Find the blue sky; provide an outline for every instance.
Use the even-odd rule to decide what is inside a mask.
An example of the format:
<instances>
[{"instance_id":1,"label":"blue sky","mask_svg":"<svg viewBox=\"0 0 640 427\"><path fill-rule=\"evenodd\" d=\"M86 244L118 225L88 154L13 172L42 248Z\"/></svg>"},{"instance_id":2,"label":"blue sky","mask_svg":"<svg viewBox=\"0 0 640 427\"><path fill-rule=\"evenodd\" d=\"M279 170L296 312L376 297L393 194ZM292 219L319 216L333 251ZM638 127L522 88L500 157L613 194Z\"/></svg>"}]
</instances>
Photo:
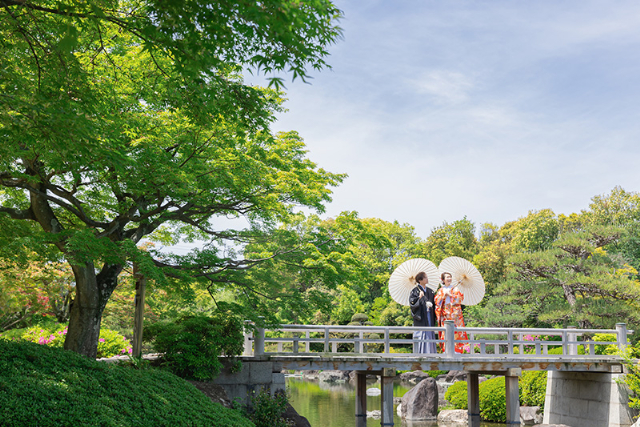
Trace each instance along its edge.
<instances>
[{"instance_id":1,"label":"blue sky","mask_svg":"<svg viewBox=\"0 0 640 427\"><path fill-rule=\"evenodd\" d=\"M413 1L337 0L336 5L344 11L344 39L329 49L332 68L315 74L311 84L287 81L287 113L281 115L273 130L299 130L309 149L309 157L327 170L350 175L336 190L324 216L332 216L346 210L357 210L361 216L413 224L419 236L426 237L433 227L467 217L478 226L484 222L503 223L526 215L528 211L549 208L567 214L585 209L594 195L608 193L616 184L630 191L640 191L640 54L640 2L623 1L449 1L417 0Z\"/></svg>"}]
</instances>

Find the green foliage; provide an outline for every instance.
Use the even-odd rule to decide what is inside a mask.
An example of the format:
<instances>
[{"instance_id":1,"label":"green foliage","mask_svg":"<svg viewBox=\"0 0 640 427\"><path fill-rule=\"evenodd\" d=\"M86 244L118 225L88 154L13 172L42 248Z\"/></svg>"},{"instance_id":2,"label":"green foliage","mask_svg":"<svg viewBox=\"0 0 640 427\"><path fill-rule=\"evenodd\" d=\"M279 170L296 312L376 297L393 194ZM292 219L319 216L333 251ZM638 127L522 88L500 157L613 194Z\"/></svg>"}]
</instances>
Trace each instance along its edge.
<instances>
[{"instance_id":1,"label":"green foliage","mask_svg":"<svg viewBox=\"0 0 640 427\"><path fill-rule=\"evenodd\" d=\"M353 315L351 319L351 322L357 322L363 324L368 321L368 317L366 314L362 313L357 313Z\"/></svg>"},{"instance_id":2,"label":"green foliage","mask_svg":"<svg viewBox=\"0 0 640 427\"><path fill-rule=\"evenodd\" d=\"M282 392L276 393L272 396L269 391L262 388L252 399L252 404L248 414L249 418L252 420L256 427L288 427L288 421L282 417L287 408L288 400L286 394Z\"/></svg>"},{"instance_id":3,"label":"green foliage","mask_svg":"<svg viewBox=\"0 0 640 427\"><path fill-rule=\"evenodd\" d=\"M606 246L620 240L622 229L600 226L588 226L575 231L565 231L559 235L550 248L530 253L517 253L508 259L512 264L507 280L497 287L494 297L487 303L485 314L491 313L490 319L493 326L514 326L563 327L574 324L581 328L597 327L611 329L621 318L631 324L640 321L640 311L636 303L640 297L640 287L634 279L635 270L631 270L617 257L607 253Z\"/></svg>"},{"instance_id":4,"label":"green foliage","mask_svg":"<svg viewBox=\"0 0 640 427\"><path fill-rule=\"evenodd\" d=\"M145 328L145 339L152 340L157 351L164 353L162 360L164 365L175 374L188 379L206 380L214 377L219 373L222 365L217 358L222 355L231 356L239 355L243 350L243 328L242 321L227 313L221 313L212 317L201 315L186 315L171 323L158 323Z\"/></svg>"},{"instance_id":5,"label":"green foliage","mask_svg":"<svg viewBox=\"0 0 640 427\"><path fill-rule=\"evenodd\" d=\"M640 363L638 360L637 356L631 356L630 353L621 354L626 369L626 373L623 380L632 392L629 397L629 406L634 409L640 410Z\"/></svg>"},{"instance_id":6,"label":"green foliage","mask_svg":"<svg viewBox=\"0 0 640 427\"><path fill-rule=\"evenodd\" d=\"M523 406L538 406L543 409L544 409L547 382L547 371L523 371L519 381L520 404Z\"/></svg>"},{"instance_id":7,"label":"green foliage","mask_svg":"<svg viewBox=\"0 0 640 427\"><path fill-rule=\"evenodd\" d=\"M547 354L554 355L562 355L563 353L563 349L561 346L557 346L557 347L548 348L547 353Z\"/></svg>"},{"instance_id":8,"label":"green foliage","mask_svg":"<svg viewBox=\"0 0 640 427\"><path fill-rule=\"evenodd\" d=\"M496 422L506 422L506 408L505 385L505 377L500 376L492 378L481 383L479 387L480 403L480 415L484 420Z\"/></svg>"},{"instance_id":9,"label":"green foliage","mask_svg":"<svg viewBox=\"0 0 640 427\"><path fill-rule=\"evenodd\" d=\"M615 355L619 353L619 350L617 344L608 345L602 344L594 344L594 350L595 354L600 355ZM600 342L617 342L617 336L614 334L595 334L593 337L593 341Z\"/></svg>"},{"instance_id":10,"label":"green foliage","mask_svg":"<svg viewBox=\"0 0 640 427\"><path fill-rule=\"evenodd\" d=\"M449 387L445 393L445 399L453 405L457 409L468 409L467 385L467 381L457 381Z\"/></svg>"},{"instance_id":11,"label":"green foliage","mask_svg":"<svg viewBox=\"0 0 640 427\"><path fill-rule=\"evenodd\" d=\"M514 249L521 252L532 252L549 249L558 235L559 229L558 221L553 211L549 209L545 209L540 211L530 211L528 215L514 222L510 228L510 232L513 236L511 241Z\"/></svg>"},{"instance_id":12,"label":"green foliage","mask_svg":"<svg viewBox=\"0 0 640 427\"><path fill-rule=\"evenodd\" d=\"M437 379L438 376L443 375L448 373L448 371L442 370L429 370L431 371L426 371L428 375L435 379Z\"/></svg>"},{"instance_id":13,"label":"green foliage","mask_svg":"<svg viewBox=\"0 0 640 427\"><path fill-rule=\"evenodd\" d=\"M60 322L68 322L70 302L74 293L73 276L67 264L62 263L52 254L39 254L35 252L25 253L23 259L15 254L6 254L7 259L3 259L0 253L0 331L31 326L44 316L55 318Z\"/></svg>"},{"instance_id":14,"label":"green foliage","mask_svg":"<svg viewBox=\"0 0 640 427\"><path fill-rule=\"evenodd\" d=\"M52 324L44 324L20 330L16 330L11 334L2 334L5 336L54 347L62 348L67 332L67 326L54 323ZM108 358L113 356L131 353L131 343L123 336L115 331L107 329L101 329L100 332L97 353L97 358Z\"/></svg>"},{"instance_id":15,"label":"green foliage","mask_svg":"<svg viewBox=\"0 0 640 427\"><path fill-rule=\"evenodd\" d=\"M441 226L433 229L423 245L425 257L433 262L437 265L445 258L451 256L456 256L471 260L477 253L478 248L475 233L475 225L465 217L463 219L455 221L450 224L446 222Z\"/></svg>"},{"instance_id":16,"label":"green foliage","mask_svg":"<svg viewBox=\"0 0 640 427\"><path fill-rule=\"evenodd\" d=\"M505 377L499 376L482 382L479 386L480 410L482 418L488 421L501 422L506 422L506 416ZM537 406L544 407L544 403L546 391L547 375L547 371L524 371L519 380L520 404L527 406ZM457 409L468 409L467 382L463 381L457 381L446 390L445 399L449 402Z\"/></svg>"},{"instance_id":17,"label":"green foliage","mask_svg":"<svg viewBox=\"0 0 640 427\"><path fill-rule=\"evenodd\" d=\"M118 333L118 332L106 329L101 329L99 337L97 352L97 358L106 358L123 354L131 354L132 348L130 342L124 337Z\"/></svg>"},{"instance_id":18,"label":"green foliage","mask_svg":"<svg viewBox=\"0 0 640 427\"><path fill-rule=\"evenodd\" d=\"M391 346L389 350L390 353L409 354L413 352L413 349L409 347L395 347ZM403 371L406 372L410 372L408 371Z\"/></svg>"},{"instance_id":19,"label":"green foliage","mask_svg":"<svg viewBox=\"0 0 640 427\"><path fill-rule=\"evenodd\" d=\"M156 369L137 370L126 367L96 361L71 352L23 341L16 342L0 339L0 412L3 427L46 427L80 425L103 426L107 427L134 426L148 427L162 425L198 427L249 427L254 425L238 412L214 403L192 385L168 372Z\"/></svg>"},{"instance_id":20,"label":"green foliage","mask_svg":"<svg viewBox=\"0 0 640 427\"><path fill-rule=\"evenodd\" d=\"M71 311L65 348L95 356L101 314L124 268L134 262L142 274L163 286L181 287L199 277L218 288L239 290L250 295L247 300L266 298L241 274L263 259L251 259L241 253L248 243L268 239L269 232L301 206L322 212L332 190L346 176L327 172L308 159L302 138L294 131L275 134L268 129L282 107L281 91L254 87L243 83L242 72L247 69L269 73L291 72L294 78L306 79L308 67L324 69L327 49L341 35L336 23L342 13L328 0L307 1L271 0L256 2L218 2L199 0L177 3L152 0L90 0L81 2L9 2L0 8L0 92L0 225L17 233L0 233L0 247L27 248L41 253L54 248L74 267L76 291L87 298L76 300ZM184 257L136 247L144 239L168 244L204 240L210 244ZM245 218L249 223L241 229L228 228L227 218ZM271 78L272 85L281 86L281 77ZM297 244L272 256L295 249Z\"/></svg>"}]
</instances>

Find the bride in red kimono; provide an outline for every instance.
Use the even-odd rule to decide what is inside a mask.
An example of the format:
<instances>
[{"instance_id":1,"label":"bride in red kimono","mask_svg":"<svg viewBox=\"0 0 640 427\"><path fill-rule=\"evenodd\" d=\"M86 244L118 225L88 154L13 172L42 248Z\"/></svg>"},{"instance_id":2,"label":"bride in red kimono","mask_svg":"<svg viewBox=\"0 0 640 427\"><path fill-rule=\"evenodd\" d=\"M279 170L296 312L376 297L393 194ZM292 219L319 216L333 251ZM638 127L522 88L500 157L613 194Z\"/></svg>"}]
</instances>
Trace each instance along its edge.
<instances>
[{"instance_id":1,"label":"bride in red kimono","mask_svg":"<svg viewBox=\"0 0 640 427\"><path fill-rule=\"evenodd\" d=\"M452 274L445 272L440 275L442 284L435 296L435 313L440 327L444 327L445 320L453 320L456 327L465 327L461 305L465 296L452 285ZM455 336L456 340L468 340L466 332L460 332L456 331ZM455 350L458 353L463 353L463 349L464 343L456 343ZM439 332L440 340L444 340L444 332ZM445 350L445 346L444 341L440 343L443 353Z\"/></svg>"}]
</instances>

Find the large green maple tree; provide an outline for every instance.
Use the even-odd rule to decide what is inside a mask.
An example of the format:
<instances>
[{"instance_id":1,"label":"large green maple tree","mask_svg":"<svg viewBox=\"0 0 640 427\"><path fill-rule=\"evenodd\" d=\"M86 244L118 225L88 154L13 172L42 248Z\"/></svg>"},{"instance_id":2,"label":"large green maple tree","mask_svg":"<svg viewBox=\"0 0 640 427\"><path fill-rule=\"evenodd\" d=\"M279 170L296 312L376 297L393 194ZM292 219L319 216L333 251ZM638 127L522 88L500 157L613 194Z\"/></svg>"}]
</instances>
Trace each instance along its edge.
<instances>
[{"instance_id":1,"label":"large green maple tree","mask_svg":"<svg viewBox=\"0 0 640 427\"><path fill-rule=\"evenodd\" d=\"M245 259L229 248L242 246L288 217L297 205L320 210L342 177L325 171L306 158L305 144L295 131L275 135L268 129L281 105L278 76L272 78L274 89L255 88L242 82L243 69L289 72L304 80L308 68L325 68L326 48L341 35L336 23L341 14L329 0L298 1L284 0L215 2L203 0L169 1L121 0L55 1L0 0L0 217L1 234L12 248L55 246L74 270L76 288L65 348L95 357L102 313L126 263L135 262L144 273L161 281L170 276L202 277L234 269L244 269L257 261ZM173 258L136 247L145 238L174 243L182 238L210 240L209 245L181 265ZM215 218L246 218L247 226L236 230ZM22 227L24 221L35 223L38 227Z\"/></svg>"}]
</instances>

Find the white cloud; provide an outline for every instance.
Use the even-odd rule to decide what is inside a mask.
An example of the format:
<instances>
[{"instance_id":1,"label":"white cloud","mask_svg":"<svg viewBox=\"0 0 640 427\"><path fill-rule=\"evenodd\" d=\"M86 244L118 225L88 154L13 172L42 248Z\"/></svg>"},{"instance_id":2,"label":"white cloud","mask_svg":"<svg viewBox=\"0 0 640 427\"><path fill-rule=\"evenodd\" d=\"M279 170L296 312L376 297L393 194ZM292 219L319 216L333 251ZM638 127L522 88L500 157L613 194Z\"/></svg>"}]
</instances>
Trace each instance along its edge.
<instances>
[{"instance_id":1,"label":"white cloud","mask_svg":"<svg viewBox=\"0 0 640 427\"><path fill-rule=\"evenodd\" d=\"M640 169L635 164L640 152L640 80L640 58L636 58L640 43L640 5L635 2L570 1L508 2L415 2L337 1L345 11L345 40L332 48L328 61L335 68L315 75L312 85L288 84L289 112L282 116L275 129L297 129L310 147L310 158L328 170L351 175L337 190L327 213L333 215L345 210L358 210L361 215L412 223L423 237L432 227L468 216L472 221L501 223L518 218L532 209L550 208L559 213L571 213L587 207L591 196L608 192L617 184L631 191L640 191Z\"/></svg>"},{"instance_id":2,"label":"white cloud","mask_svg":"<svg viewBox=\"0 0 640 427\"><path fill-rule=\"evenodd\" d=\"M463 74L458 72L445 70L434 70L426 73L418 80L414 82L418 92L431 95L436 103L449 104L461 104L466 102L469 98L468 92L473 89L473 85L470 79Z\"/></svg>"}]
</instances>

